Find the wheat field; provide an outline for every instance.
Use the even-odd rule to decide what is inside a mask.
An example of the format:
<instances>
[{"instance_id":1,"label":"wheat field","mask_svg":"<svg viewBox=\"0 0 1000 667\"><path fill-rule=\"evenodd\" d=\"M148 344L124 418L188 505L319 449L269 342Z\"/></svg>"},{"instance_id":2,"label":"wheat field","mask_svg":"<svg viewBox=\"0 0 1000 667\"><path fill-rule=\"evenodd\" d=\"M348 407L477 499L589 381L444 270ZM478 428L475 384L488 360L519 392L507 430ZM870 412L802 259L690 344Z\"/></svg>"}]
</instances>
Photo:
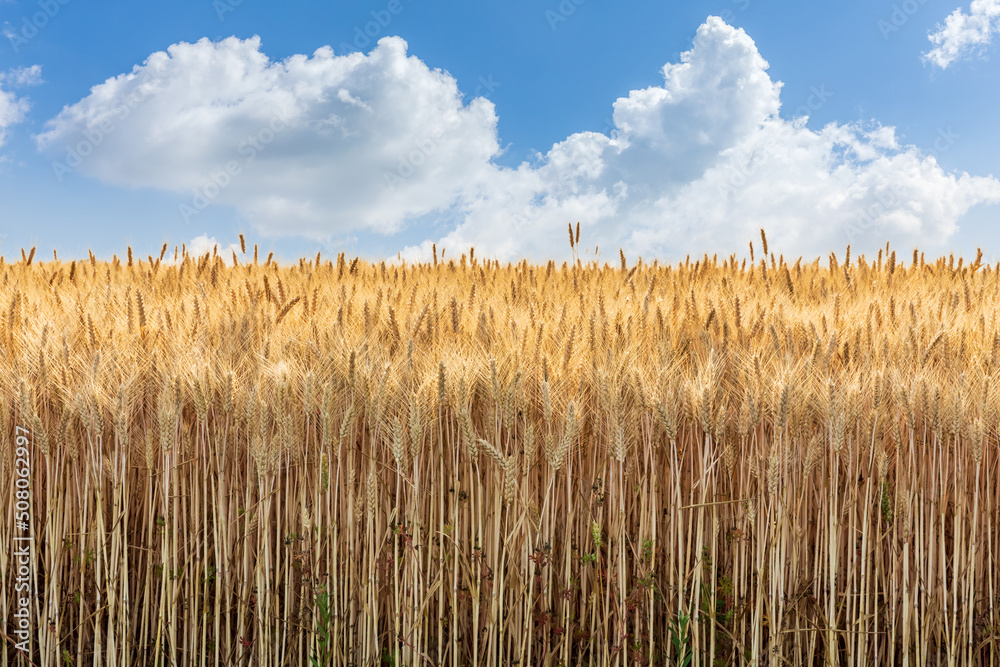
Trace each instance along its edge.
<instances>
[{"instance_id":1,"label":"wheat field","mask_svg":"<svg viewBox=\"0 0 1000 667\"><path fill-rule=\"evenodd\" d=\"M247 247L229 258L162 249L159 257L43 262L32 252L0 262L0 499L3 505L0 595L5 611L3 665L854 665L997 664L1000 645L997 480L1000 266L884 250L871 258L843 252L816 261L776 259L763 237L742 256L692 258L675 264L579 259L579 227L569 233L574 262L501 264L469 254L415 265L318 256L283 266ZM31 433L31 662L14 650L14 474L16 428Z\"/></svg>"}]
</instances>

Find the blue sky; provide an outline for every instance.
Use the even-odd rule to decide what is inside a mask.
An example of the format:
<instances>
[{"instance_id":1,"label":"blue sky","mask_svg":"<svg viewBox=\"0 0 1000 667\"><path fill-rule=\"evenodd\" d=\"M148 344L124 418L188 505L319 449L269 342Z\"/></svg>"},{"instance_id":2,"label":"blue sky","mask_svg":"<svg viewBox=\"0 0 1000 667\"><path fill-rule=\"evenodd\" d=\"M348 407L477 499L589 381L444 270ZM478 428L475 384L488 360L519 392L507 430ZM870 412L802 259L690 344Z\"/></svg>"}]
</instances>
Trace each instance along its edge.
<instances>
[{"instance_id":1,"label":"blue sky","mask_svg":"<svg viewBox=\"0 0 1000 667\"><path fill-rule=\"evenodd\" d=\"M757 227L767 227L773 246L788 255L823 256L848 244L869 252L890 241L903 250L1000 254L1000 127L1000 72L995 34L1000 30L1000 0L817 3L740 0L611 3L600 0L456 3L422 0L337 3L236 0L87 4L80 0L0 1L0 235L0 253L10 257L31 246L66 257L122 253L129 243L144 257L166 243L231 244L240 232L285 258L344 250L374 258L427 257L431 245L505 259L567 258L566 223L581 221L583 245L613 259L618 247L647 258L676 259L688 254L743 252ZM88 152L74 163L74 147Z\"/></svg>"}]
</instances>

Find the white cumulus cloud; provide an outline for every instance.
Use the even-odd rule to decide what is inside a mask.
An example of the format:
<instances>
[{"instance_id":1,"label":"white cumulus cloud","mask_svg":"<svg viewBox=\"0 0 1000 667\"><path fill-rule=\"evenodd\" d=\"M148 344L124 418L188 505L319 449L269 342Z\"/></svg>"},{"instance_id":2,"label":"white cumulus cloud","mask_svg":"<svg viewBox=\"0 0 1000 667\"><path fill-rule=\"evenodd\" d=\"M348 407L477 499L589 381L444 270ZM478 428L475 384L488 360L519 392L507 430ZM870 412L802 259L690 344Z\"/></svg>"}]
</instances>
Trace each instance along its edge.
<instances>
[{"instance_id":1,"label":"white cumulus cloud","mask_svg":"<svg viewBox=\"0 0 1000 667\"><path fill-rule=\"evenodd\" d=\"M778 117L780 83L772 82L750 36L712 17L697 32L692 49L681 56L681 63L664 66L664 85L633 92L615 102L613 137L592 133L575 134L554 147L533 166L513 170L497 169L465 211L465 220L437 244L460 252L473 245L506 258L528 253L543 258L555 248L567 251L566 222L581 221L587 246L622 247L631 255L680 257L689 252L741 252L762 226L785 252L819 255L851 243L858 249L875 248L886 241L940 247L957 229L957 221L975 204L1000 201L1000 183L995 178L945 173L934 156L898 142L894 128L873 123L830 124L816 132L806 127L804 117L790 122ZM428 256L430 240L405 252L411 258ZM959 138L943 131L940 148L947 148Z\"/></svg>"},{"instance_id":2,"label":"white cumulus cloud","mask_svg":"<svg viewBox=\"0 0 1000 667\"><path fill-rule=\"evenodd\" d=\"M960 7L947 17L943 26L937 26L937 30L928 36L934 48L923 54L924 61L945 69L957 61L975 54L989 44L994 33L1000 33L1000 0L973 0L967 14Z\"/></svg>"},{"instance_id":3,"label":"white cumulus cloud","mask_svg":"<svg viewBox=\"0 0 1000 667\"><path fill-rule=\"evenodd\" d=\"M8 73L6 77L9 82L15 85L22 86L26 85L29 86L39 85L43 82L41 78L41 66L37 64L29 67L19 67L11 69Z\"/></svg>"},{"instance_id":4,"label":"white cumulus cloud","mask_svg":"<svg viewBox=\"0 0 1000 667\"><path fill-rule=\"evenodd\" d=\"M30 107L30 103L26 98L17 96L13 91L3 89L8 86L36 85L41 83L41 66L35 65L28 68L18 68L12 69L7 72L0 72L0 147L5 143L7 128L23 121Z\"/></svg>"},{"instance_id":5,"label":"white cumulus cloud","mask_svg":"<svg viewBox=\"0 0 1000 667\"><path fill-rule=\"evenodd\" d=\"M497 117L492 103L479 97L465 102L454 78L408 54L404 40L384 37L369 54L335 55L328 47L274 63L261 50L258 38L175 44L142 64L93 88L89 96L63 109L37 138L39 148L52 154L57 173L73 170L112 184L170 189L186 193L178 214L189 218L211 202L234 206L260 233L298 235L320 240L366 230L389 234L438 222L451 230L402 251L407 258L428 257L435 241L453 255L475 245L482 255L506 259L567 257L566 224L581 221L583 245L648 257L677 257L689 252L740 252L763 225L782 252L816 255L850 243L860 251L890 241L940 247L956 230L963 215L976 204L1000 202L1000 180L944 171L934 156L899 141L893 128L873 121L808 128L803 117L789 122L779 117L782 85L767 74L768 65L747 33L711 16L696 32L691 49L663 68L661 82L614 101L611 133L576 132L515 169L498 165Z\"/></svg>"},{"instance_id":6,"label":"white cumulus cloud","mask_svg":"<svg viewBox=\"0 0 1000 667\"><path fill-rule=\"evenodd\" d=\"M261 230L318 237L362 227L386 233L398 230L407 219L449 207L468 182L498 151L494 105L482 98L464 105L455 79L407 54L404 40L384 37L370 54L336 55L326 46L310 56L298 55L273 63L261 52L259 38L176 44L149 57L143 65L94 87L88 97L62 110L36 139L40 149L53 153L55 172L61 176L74 170L112 184L171 189L191 193L179 214L189 219L210 202L235 206Z\"/></svg>"},{"instance_id":7,"label":"white cumulus cloud","mask_svg":"<svg viewBox=\"0 0 1000 667\"><path fill-rule=\"evenodd\" d=\"M232 264L232 253L235 252L239 258L241 251L239 243L222 244L214 237L210 237L205 233L190 240L186 245L186 249L189 256L197 258L207 254L217 253L224 263L228 265ZM172 254L167 263L173 263Z\"/></svg>"}]
</instances>

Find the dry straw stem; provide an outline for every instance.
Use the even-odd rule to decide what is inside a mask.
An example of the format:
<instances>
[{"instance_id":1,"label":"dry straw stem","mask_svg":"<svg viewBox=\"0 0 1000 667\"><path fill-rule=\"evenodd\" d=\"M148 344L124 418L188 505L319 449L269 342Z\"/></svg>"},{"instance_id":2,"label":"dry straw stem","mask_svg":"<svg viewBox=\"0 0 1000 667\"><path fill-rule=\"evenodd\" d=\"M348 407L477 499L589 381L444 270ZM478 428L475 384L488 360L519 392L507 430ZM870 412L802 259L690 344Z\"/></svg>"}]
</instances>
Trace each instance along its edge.
<instances>
[{"instance_id":1,"label":"dry straw stem","mask_svg":"<svg viewBox=\"0 0 1000 667\"><path fill-rule=\"evenodd\" d=\"M852 250L821 260L775 258L762 232L763 263L704 255L670 265L618 262L507 264L477 258L410 264L319 257L284 266L268 261L227 266L215 252L162 264L166 252L120 261L36 261L34 252L0 266L0 411L5 411L0 470L13 471L15 424L32 431L32 527L45 542L34 567L47 618L32 625L35 664L148 664L160 652L179 664L376 664L388 655L399 664L675 664L676 621L685 616L693 664L872 664L985 663L996 654L998 545L997 468L1000 267L950 257L930 259L886 248L873 260ZM13 475L0 478L7 517L16 511ZM15 569L2 559L3 589L11 605ZM579 251L579 226L568 228L573 252ZM14 662L9 644L0 660Z\"/></svg>"}]
</instances>

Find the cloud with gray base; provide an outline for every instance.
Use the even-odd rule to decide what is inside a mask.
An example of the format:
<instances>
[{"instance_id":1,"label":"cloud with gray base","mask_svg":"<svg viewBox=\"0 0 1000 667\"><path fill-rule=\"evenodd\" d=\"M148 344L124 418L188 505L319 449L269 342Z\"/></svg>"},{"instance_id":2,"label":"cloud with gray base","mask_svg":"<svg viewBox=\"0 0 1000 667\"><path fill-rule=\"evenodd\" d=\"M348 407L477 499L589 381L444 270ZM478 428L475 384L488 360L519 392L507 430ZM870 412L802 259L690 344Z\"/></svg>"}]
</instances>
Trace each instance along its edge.
<instances>
[{"instance_id":1,"label":"cloud with gray base","mask_svg":"<svg viewBox=\"0 0 1000 667\"><path fill-rule=\"evenodd\" d=\"M960 7L946 18L944 25L938 25L935 31L929 35L929 40L935 47L923 54L923 60L942 69L946 69L957 61L971 57L982 52L991 41L994 34L1000 33L1000 0L973 0L967 14Z\"/></svg>"},{"instance_id":2,"label":"cloud with gray base","mask_svg":"<svg viewBox=\"0 0 1000 667\"><path fill-rule=\"evenodd\" d=\"M662 68L662 84L633 91L613 103L613 131L575 133L515 168L500 166L496 110L486 98L464 99L455 78L407 53L407 43L396 37L383 38L371 52L337 55L327 47L275 63L262 52L259 38L176 44L151 56L131 72L112 78L50 120L36 142L57 164L103 124L112 129L74 169L83 175L121 186L162 188L180 193L183 207L196 202L233 206L261 235L296 235L320 241L365 230L389 235L440 220L451 230L401 251L407 259L430 257L432 242L455 255L474 245L484 257L541 259L569 255L565 225L581 221L585 247L623 248L631 255L674 257L690 252L740 252L763 225L789 254L822 254L851 242L859 250L892 242L937 247L954 234L963 215L973 206L1000 202L1000 181L992 177L946 172L932 155L900 142L893 128L874 121L807 128L806 118L781 119L781 83L769 78L768 65L747 33L711 16L697 30L690 50ZM142 99L122 118L121 99Z\"/></svg>"}]
</instances>

